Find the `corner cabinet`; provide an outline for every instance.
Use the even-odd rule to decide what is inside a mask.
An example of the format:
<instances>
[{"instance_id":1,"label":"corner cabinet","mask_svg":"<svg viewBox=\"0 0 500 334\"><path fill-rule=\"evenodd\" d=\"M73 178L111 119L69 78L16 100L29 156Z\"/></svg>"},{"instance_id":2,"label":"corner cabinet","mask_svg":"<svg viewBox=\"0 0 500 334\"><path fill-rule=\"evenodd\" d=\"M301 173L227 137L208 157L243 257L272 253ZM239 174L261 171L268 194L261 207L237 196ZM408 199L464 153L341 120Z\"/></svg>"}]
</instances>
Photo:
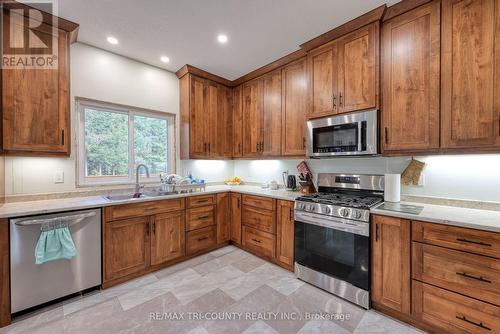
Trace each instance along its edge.
<instances>
[{"instance_id":1,"label":"corner cabinet","mask_svg":"<svg viewBox=\"0 0 500 334\"><path fill-rule=\"evenodd\" d=\"M180 78L179 82L180 88L180 111L181 143L180 154L182 159L212 159L232 156L232 90L228 87L219 84L210 80L201 78L188 73Z\"/></svg>"},{"instance_id":2,"label":"corner cabinet","mask_svg":"<svg viewBox=\"0 0 500 334\"><path fill-rule=\"evenodd\" d=\"M76 33L78 25L65 20L59 20L59 28L43 23L33 29L43 41L51 41L54 55L56 59L56 67L40 68L11 68L3 67L1 71L2 97L2 147L5 154L49 156L54 155L69 156L71 147L70 142L70 43L76 40ZM16 30L23 34L27 20L16 18L21 15L9 10L10 6L22 10L27 13L27 5L15 3L9 3L4 5L3 14L4 26L9 26L12 31L4 30L4 41L8 43L10 36L16 36ZM57 22L59 19L44 12L42 15L44 22ZM17 49L13 53L18 54L31 54L30 50ZM4 44L4 54L8 55L6 49Z\"/></svg>"},{"instance_id":3,"label":"corner cabinet","mask_svg":"<svg viewBox=\"0 0 500 334\"><path fill-rule=\"evenodd\" d=\"M442 20L441 33L442 37L441 54L441 73L442 77L441 94L442 99L441 110L441 147L446 148L469 148L500 149L500 130L499 126L500 108L500 67L495 65L500 62L500 31L498 25L500 18L500 2L496 0L442 0Z\"/></svg>"},{"instance_id":4,"label":"corner cabinet","mask_svg":"<svg viewBox=\"0 0 500 334\"><path fill-rule=\"evenodd\" d=\"M308 117L313 118L366 109L379 107L379 68L378 64L379 58L379 23L377 22L369 25L310 51L308 55L309 79L311 86L311 105Z\"/></svg>"},{"instance_id":5,"label":"corner cabinet","mask_svg":"<svg viewBox=\"0 0 500 334\"><path fill-rule=\"evenodd\" d=\"M439 149L440 92L440 1L435 1L385 22L382 28L382 90L383 102L381 144L384 153Z\"/></svg>"},{"instance_id":6,"label":"corner cabinet","mask_svg":"<svg viewBox=\"0 0 500 334\"><path fill-rule=\"evenodd\" d=\"M410 246L411 222L407 220L383 216L373 216L371 233L372 239L372 302L378 306L406 315L410 315L410 301L411 279L410 273L411 263Z\"/></svg>"}]
</instances>

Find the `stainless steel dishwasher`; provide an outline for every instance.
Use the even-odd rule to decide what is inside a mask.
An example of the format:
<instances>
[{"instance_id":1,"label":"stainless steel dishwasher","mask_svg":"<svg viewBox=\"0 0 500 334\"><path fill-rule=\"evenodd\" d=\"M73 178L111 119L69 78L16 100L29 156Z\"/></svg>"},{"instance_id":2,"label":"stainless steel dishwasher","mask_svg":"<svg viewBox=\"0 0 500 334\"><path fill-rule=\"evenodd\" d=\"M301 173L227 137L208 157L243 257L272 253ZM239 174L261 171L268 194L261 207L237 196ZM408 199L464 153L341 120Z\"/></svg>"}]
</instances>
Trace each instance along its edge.
<instances>
[{"instance_id":1,"label":"stainless steel dishwasher","mask_svg":"<svg viewBox=\"0 0 500 334\"><path fill-rule=\"evenodd\" d=\"M11 312L15 313L21 311L97 286L101 285L101 209L96 209L20 218L10 220L10 259L11 281ZM78 254L70 260L56 260L40 264L35 264L35 249L41 230L41 226L54 221L63 221L69 228Z\"/></svg>"}]
</instances>

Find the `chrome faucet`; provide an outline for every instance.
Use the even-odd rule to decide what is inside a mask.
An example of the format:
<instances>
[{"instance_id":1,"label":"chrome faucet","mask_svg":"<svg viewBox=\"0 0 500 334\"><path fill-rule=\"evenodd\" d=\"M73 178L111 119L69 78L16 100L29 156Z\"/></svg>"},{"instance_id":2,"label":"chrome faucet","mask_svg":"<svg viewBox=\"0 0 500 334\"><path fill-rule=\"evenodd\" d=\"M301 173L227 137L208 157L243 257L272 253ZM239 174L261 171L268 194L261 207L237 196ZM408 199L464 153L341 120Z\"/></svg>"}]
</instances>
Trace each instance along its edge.
<instances>
[{"instance_id":1,"label":"chrome faucet","mask_svg":"<svg viewBox=\"0 0 500 334\"><path fill-rule=\"evenodd\" d=\"M145 186L141 186L139 182L139 171L141 167L144 167L148 179L150 176L148 167L144 164L138 164L136 168L136 175L135 190L134 197L139 197L141 196L141 192L139 191Z\"/></svg>"}]
</instances>

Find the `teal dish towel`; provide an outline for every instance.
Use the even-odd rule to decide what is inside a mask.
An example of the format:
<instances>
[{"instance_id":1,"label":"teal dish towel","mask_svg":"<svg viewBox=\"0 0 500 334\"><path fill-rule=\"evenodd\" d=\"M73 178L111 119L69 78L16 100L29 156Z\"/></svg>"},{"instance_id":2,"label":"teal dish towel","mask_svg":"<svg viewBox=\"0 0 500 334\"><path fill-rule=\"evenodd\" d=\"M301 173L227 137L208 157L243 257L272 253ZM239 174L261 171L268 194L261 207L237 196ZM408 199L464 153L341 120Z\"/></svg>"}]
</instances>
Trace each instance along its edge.
<instances>
[{"instance_id":1,"label":"teal dish towel","mask_svg":"<svg viewBox=\"0 0 500 334\"><path fill-rule=\"evenodd\" d=\"M46 262L61 259L65 259L69 260L76 256L76 249L70 231L68 227L64 227L41 232L35 250L35 254L36 264L42 264Z\"/></svg>"}]
</instances>

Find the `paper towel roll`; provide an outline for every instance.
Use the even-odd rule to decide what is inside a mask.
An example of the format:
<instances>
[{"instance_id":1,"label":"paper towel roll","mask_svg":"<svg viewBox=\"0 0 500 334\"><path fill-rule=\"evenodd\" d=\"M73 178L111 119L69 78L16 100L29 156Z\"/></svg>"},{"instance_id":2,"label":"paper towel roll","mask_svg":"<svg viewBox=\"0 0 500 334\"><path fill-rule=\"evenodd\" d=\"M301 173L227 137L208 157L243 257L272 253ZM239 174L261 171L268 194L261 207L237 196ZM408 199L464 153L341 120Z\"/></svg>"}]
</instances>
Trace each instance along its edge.
<instances>
[{"instance_id":1,"label":"paper towel roll","mask_svg":"<svg viewBox=\"0 0 500 334\"><path fill-rule=\"evenodd\" d=\"M401 175L399 174L385 174L385 185L384 200L388 202L400 202L401 182Z\"/></svg>"}]
</instances>

